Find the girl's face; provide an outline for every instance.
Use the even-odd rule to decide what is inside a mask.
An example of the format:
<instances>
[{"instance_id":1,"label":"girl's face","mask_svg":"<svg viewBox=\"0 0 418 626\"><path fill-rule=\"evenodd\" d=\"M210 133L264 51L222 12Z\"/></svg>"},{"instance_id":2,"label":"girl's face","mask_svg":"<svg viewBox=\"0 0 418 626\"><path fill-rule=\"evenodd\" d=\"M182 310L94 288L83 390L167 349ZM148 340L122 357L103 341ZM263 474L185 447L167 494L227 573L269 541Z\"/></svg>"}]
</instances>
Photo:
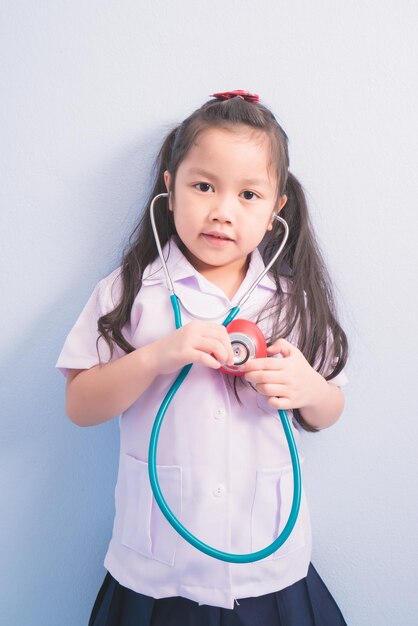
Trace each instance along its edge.
<instances>
[{"instance_id":1,"label":"girl's face","mask_svg":"<svg viewBox=\"0 0 418 626\"><path fill-rule=\"evenodd\" d=\"M232 278L245 277L248 256L260 243L267 230L272 230L273 213L281 210L287 200L286 196L282 196L277 206L276 199L277 177L273 169L268 167L269 155L269 137L263 132L241 125L230 129L220 128L209 128L201 132L177 170L174 193L170 197L169 207L173 212L177 232L188 251L188 259L199 272L207 277L221 276ZM167 170L164 175L166 186L170 191L171 175Z\"/></svg>"}]
</instances>

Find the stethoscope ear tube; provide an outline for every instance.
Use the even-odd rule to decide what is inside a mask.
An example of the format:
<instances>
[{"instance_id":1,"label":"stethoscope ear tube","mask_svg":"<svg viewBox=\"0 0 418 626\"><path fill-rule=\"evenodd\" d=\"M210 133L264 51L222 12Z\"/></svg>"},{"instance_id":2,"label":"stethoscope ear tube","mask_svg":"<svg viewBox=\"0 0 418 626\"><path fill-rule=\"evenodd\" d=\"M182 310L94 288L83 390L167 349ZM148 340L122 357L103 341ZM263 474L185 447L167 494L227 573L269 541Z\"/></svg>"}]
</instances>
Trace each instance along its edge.
<instances>
[{"instance_id":1,"label":"stethoscope ear tube","mask_svg":"<svg viewBox=\"0 0 418 626\"><path fill-rule=\"evenodd\" d=\"M153 427L150 440L148 460L149 477L153 493L157 503L165 517L174 529L189 543L204 553L219 560L234 563L248 563L264 559L276 551L285 543L292 531L297 520L301 499L301 477L300 466L297 448L287 414L282 410L278 411L281 423L283 427L290 453L293 472L294 489L291 510L285 526L275 541L265 548L256 552L245 554L233 554L222 551L207 545L187 530L175 516L169 507L161 491L158 479L156 461L158 440L161 426L167 410L174 396L190 371L192 364L184 366L170 388L163 401L157 414ZM171 297L177 328L181 328L181 314L177 297L174 293ZM223 323L224 327L233 320L240 310L238 306L232 309Z\"/></svg>"},{"instance_id":2,"label":"stethoscope ear tube","mask_svg":"<svg viewBox=\"0 0 418 626\"><path fill-rule=\"evenodd\" d=\"M232 554L218 550L204 543L187 530L175 516L169 507L161 491L158 479L156 461L158 440L161 426L167 410L174 396L190 371L192 364L187 364L181 371L171 386L162 403L156 417L151 434L148 459L149 475L152 490L157 503L169 523L185 540L204 553L217 559L233 563L247 563L264 559L279 549L287 539L291 533L297 520L301 499L301 474L297 448L287 414L282 410L278 411L281 423L283 427L290 453L293 472L293 499L289 517L282 531L275 541L265 548L256 552L247 554ZM164 259L154 218L154 204L157 199L167 197L168 193L163 193L156 196L151 202L150 213L152 227L159 255L165 275L175 318L176 329L182 326L179 302ZM289 230L286 222L277 215L273 216L284 225L285 233L283 239L276 253L260 275L251 286L236 307L232 308L222 324L226 326L234 320L241 307L279 256L288 238Z\"/></svg>"}]
</instances>

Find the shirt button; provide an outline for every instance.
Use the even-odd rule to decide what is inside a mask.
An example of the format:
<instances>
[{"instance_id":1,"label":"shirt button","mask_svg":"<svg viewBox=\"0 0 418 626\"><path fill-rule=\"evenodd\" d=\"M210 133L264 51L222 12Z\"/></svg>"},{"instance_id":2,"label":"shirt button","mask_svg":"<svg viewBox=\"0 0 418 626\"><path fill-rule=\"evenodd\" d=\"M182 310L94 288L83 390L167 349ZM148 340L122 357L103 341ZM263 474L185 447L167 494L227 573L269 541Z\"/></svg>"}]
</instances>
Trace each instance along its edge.
<instances>
[{"instance_id":1,"label":"shirt button","mask_svg":"<svg viewBox=\"0 0 418 626\"><path fill-rule=\"evenodd\" d=\"M218 483L213 490L213 495L216 497L222 497L226 492L226 488L224 484Z\"/></svg>"},{"instance_id":2,"label":"shirt button","mask_svg":"<svg viewBox=\"0 0 418 626\"><path fill-rule=\"evenodd\" d=\"M226 413L225 409L222 407L217 407L214 412L214 415L215 419L220 419L224 417L225 417Z\"/></svg>"}]
</instances>

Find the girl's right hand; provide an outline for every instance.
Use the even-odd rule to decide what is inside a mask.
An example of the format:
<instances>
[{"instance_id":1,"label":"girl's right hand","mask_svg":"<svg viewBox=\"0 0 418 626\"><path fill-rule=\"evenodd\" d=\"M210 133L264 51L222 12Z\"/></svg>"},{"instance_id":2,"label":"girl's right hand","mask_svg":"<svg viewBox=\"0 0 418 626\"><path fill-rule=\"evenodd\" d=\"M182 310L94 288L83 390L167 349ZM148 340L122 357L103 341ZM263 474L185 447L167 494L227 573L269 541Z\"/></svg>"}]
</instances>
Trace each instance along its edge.
<instances>
[{"instance_id":1,"label":"girl's right hand","mask_svg":"<svg viewBox=\"0 0 418 626\"><path fill-rule=\"evenodd\" d=\"M190 363L197 363L217 370L223 364L234 365L234 356L230 339L225 327L217 323L211 322L205 322L194 320L171 334L147 346L150 352L151 361L157 375L172 373Z\"/></svg>"}]
</instances>

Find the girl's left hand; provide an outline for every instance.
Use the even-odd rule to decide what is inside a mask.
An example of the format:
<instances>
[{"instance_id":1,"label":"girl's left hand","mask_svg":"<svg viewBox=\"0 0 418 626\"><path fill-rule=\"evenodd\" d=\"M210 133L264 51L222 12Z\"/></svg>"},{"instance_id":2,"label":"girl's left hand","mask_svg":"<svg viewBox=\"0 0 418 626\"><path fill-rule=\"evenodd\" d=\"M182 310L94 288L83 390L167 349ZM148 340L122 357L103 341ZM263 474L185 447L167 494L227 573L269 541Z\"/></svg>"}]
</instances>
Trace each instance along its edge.
<instances>
[{"instance_id":1,"label":"girl's left hand","mask_svg":"<svg viewBox=\"0 0 418 626\"><path fill-rule=\"evenodd\" d=\"M320 400L321 396L327 387L327 383L323 377L312 368L299 349L284 339L279 339L271 346L266 349L270 356L281 353L282 358L259 358L248 361L242 368L245 372L245 379L255 385L258 392L269 397L268 404L275 409L291 410L296 408L300 409L304 407L315 406Z\"/></svg>"}]
</instances>

